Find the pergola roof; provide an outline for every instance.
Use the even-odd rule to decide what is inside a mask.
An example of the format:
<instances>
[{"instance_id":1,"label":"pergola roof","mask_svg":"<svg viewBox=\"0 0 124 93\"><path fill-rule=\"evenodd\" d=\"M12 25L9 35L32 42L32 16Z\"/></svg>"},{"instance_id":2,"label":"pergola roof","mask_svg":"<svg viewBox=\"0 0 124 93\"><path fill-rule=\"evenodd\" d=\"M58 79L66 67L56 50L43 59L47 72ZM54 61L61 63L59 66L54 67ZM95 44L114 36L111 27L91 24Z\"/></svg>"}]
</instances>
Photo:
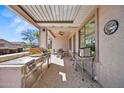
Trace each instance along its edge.
<instances>
[{"instance_id":1,"label":"pergola roof","mask_svg":"<svg viewBox=\"0 0 124 93\"><path fill-rule=\"evenodd\" d=\"M80 26L81 24L89 13L96 7L92 5L19 5L17 6L10 6L10 8L12 8L14 10L20 15L36 26L39 27L45 27L52 31L53 33L57 31L68 31L77 30Z\"/></svg>"},{"instance_id":2,"label":"pergola roof","mask_svg":"<svg viewBox=\"0 0 124 93\"><path fill-rule=\"evenodd\" d=\"M40 22L45 23L57 23L55 22L62 23L74 23L72 22L76 19L77 15L78 14L81 7L82 6L77 6L73 5L75 6L71 5L67 6L61 5L62 6L56 5L50 5L52 6L48 5L37 5L39 6L35 5L26 5L24 6L19 6L22 8L37 22L40 23Z\"/></svg>"}]
</instances>

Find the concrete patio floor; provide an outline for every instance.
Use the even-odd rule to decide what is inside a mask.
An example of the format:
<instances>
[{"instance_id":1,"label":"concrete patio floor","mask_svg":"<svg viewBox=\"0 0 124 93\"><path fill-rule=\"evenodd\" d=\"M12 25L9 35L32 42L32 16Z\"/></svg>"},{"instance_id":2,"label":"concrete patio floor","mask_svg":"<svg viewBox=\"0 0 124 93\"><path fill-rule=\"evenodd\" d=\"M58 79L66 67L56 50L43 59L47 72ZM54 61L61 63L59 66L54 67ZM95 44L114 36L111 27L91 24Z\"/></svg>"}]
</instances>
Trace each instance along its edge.
<instances>
[{"instance_id":1,"label":"concrete patio floor","mask_svg":"<svg viewBox=\"0 0 124 93\"><path fill-rule=\"evenodd\" d=\"M63 59L57 58L57 56L56 55L52 55L51 58L51 62L50 67L45 73L40 80L38 80L34 86L34 88L100 88L99 84L98 84L90 79L90 78L85 72L84 76L84 80L83 82L80 74L80 73L75 71L74 68L75 67L71 64L74 62L70 61L71 58L70 57L66 57Z\"/></svg>"}]
</instances>

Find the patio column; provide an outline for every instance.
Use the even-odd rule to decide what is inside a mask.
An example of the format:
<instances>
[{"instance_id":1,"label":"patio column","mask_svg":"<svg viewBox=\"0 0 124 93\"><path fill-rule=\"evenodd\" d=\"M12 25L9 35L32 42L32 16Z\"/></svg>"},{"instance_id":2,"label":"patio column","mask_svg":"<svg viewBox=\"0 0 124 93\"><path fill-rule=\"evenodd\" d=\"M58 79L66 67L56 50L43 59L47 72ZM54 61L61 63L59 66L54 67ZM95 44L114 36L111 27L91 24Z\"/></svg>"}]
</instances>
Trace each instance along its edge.
<instances>
[{"instance_id":1,"label":"patio column","mask_svg":"<svg viewBox=\"0 0 124 93\"><path fill-rule=\"evenodd\" d=\"M48 39L47 29L43 28L40 28L39 35L39 46L43 48L47 48L47 37Z\"/></svg>"}]
</instances>

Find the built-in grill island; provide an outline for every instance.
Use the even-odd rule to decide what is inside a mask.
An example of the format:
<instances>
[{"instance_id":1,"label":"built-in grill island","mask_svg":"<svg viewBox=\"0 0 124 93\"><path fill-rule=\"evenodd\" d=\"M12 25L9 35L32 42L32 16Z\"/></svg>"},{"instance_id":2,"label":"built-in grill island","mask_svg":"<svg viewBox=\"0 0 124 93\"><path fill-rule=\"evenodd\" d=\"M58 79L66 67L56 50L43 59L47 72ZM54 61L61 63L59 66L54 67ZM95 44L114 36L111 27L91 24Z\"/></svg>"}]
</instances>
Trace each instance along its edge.
<instances>
[{"instance_id":1,"label":"built-in grill island","mask_svg":"<svg viewBox=\"0 0 124 93\"><path fill-rule=\"evenodd\" d=\"M0 63L0 87L20 87L24 88L33 87L33 86L37 80L41 78L45 71L47 70L49 63L50 54L48 52L47 54L39 55L27 56L11 60Z\"/></svg>"}]
</instances>

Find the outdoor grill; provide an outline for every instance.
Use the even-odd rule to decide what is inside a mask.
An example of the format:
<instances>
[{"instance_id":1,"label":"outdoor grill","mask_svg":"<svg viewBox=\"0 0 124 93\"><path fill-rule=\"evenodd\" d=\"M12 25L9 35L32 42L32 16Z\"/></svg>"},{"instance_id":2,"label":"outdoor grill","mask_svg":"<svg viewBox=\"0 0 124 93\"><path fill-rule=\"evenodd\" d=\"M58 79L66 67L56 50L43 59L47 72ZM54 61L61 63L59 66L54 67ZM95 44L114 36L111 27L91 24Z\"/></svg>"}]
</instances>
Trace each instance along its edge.
<instances>
[{"instance_id":1,"label":"outdoor grill","mask_svg":"<svg viewBox=\"0 0 124 93\"><path fill-rule=\"evenodd\" d=\"M48 67L49 61L49 55L45 54L47 55L35 56L27 56L19 58L4 62L0 63L0 87L32 87L35 83L42 75Z\"/></svg>"}]
</instances>

